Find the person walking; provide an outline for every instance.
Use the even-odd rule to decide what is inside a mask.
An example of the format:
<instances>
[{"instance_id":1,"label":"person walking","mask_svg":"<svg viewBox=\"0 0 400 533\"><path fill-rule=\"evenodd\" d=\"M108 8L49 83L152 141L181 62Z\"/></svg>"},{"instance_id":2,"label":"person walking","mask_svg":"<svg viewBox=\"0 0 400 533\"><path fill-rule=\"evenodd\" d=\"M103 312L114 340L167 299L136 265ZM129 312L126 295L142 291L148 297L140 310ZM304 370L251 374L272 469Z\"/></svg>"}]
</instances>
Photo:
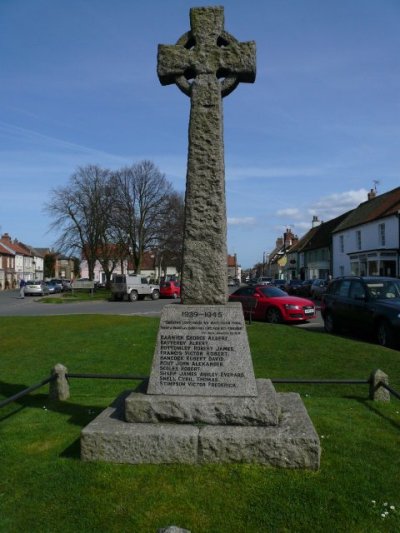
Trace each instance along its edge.
<instances>
[{"instance_id":1,"label":"person walking","mask_svg":"<svg viewBox=\"0 0 400 533\"><path fill-rule=\"evenodd\" d=\"M24 290L26 283L24 279L21 279L20 282L20 298L24 299Z\"/></svg>"}]
</instances>

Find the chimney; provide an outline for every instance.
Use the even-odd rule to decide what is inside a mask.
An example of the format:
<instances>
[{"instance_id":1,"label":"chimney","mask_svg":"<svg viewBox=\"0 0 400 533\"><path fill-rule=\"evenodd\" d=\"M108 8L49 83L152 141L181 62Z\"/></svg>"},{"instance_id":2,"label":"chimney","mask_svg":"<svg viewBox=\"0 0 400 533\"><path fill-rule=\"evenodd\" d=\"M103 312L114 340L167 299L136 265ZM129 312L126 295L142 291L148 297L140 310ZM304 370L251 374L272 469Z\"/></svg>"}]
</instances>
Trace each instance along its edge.
<instances>
[{"instance_id":1,"label":"chimney","mask_svg":"<svg viewBox=\"0 0 400 533\"><path fill-rule=\"evenodd\" d=\"M320 225L321 225L322 222L319 219L317 215L314 215L312 219L312 228L314 228Z\"/></svg>"},{"instance_id":2,"label":"chimney","mask_svg":"<svg viewBox=\"0 0 400 533\"><path fill-rule=\"evenodd\" d=\"M368 194L368 201L374 199L376 196L376 190L374 189L370 189L370 192Z\"/></svg>"},{"instance_id":3,"label":"chimney","mask_svg":"<svg viewBox=\"0 0 400 533\"><path fill-rule=\"evenodd\" d=\"M4 233L1 238L1 240L8 242L11 244L12 243L11 238L8 233Z\"/></svg>"},{"instance_id":4,"label":"chimney","mask_svg":"<svg viewBox=\"0 0 400 533\"><path fill-rule=\"evenodd\" d=\"M282 237L278 237L276 240L276 248L279 248L283 246L283 239Z\"/></svg>"},{"instance_id":5,"label":"chimney","mask_svg":"<svg viewBox=\"0 0 400 533\"><path fill-rule=\"evenodd\" d=\"M285 247L289 247L292 246L293 242L293 240L295 237L293 233L292 232L291 228L287 228L285 233L284 234L284 243Z\"/></svg>"}]
</instances>

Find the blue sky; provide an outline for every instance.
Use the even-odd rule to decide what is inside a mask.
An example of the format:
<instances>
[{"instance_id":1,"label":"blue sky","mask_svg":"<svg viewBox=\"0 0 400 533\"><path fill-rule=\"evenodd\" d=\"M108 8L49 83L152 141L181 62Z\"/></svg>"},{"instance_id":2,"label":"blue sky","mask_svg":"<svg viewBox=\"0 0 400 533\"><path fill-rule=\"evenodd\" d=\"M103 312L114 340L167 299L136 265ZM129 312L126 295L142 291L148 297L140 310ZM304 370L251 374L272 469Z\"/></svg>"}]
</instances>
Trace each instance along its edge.
<instances>
[{"instance_id":1,"label":"blue sky","mask_svg":"<svg viewBox=\"0 0 400 533\"><path fill-rule=\"evenodd\" d=\"M287 226L300 236L309 229L313 214L326 221L365 201L368 190L377 184L378 194L398 187L400 178L400 0L229 0L220 4L225 7L225 29L240 41L255 40L257 47L257 76L255 84L241 84L224 102L225 155L229 253L236 253L243 267L250 267L272 249ZM52 188L63 187L78 165L95 164L114 169L150 158L179 191L185 188L188 119L190 100L174 86L161 87L156 74L157 44L172 44L189 29L189 8L213 3L178 0L0 0L0 231L34 246L52 245L57 235L48 232L50 221L42 211Z\"/></svg>"}]
</instances>

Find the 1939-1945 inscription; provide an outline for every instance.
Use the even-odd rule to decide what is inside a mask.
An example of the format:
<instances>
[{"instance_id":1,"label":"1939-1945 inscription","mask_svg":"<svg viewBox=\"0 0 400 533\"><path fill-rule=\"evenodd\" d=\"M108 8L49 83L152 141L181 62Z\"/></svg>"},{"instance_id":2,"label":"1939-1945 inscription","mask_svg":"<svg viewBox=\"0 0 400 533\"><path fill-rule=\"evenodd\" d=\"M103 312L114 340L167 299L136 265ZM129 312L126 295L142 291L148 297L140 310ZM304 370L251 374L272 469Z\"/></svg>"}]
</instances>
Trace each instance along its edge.
<instances>
[{"instance_id":1,"label":"1939-1945 inscription","mask_svg":"<svg viewBox=\"0 0 400 533\"><path fill-rule=\"evenodd\" d=\"M256 387L241 305L230 304L226 306L185 306L171 305L164 308L159 330L154 360L148 390L148 394L165 394L243 396L257 396Z\"/></svg>"}]
</instances>

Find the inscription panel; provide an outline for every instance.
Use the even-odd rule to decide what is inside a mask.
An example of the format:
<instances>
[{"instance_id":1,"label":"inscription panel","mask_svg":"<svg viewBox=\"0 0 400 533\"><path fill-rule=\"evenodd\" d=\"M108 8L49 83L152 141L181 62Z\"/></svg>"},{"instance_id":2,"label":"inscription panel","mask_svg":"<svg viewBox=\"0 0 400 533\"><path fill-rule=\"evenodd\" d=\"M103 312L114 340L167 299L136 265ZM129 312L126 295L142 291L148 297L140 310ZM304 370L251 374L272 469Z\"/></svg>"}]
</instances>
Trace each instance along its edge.
<instances>
[{"instance_id":1,"label":"inscription panel","mask_svg":"<svg viewBox=\"0 0 400 533\"><path fill-rule=\"evenodd\" d=\"M166 305L162 313L155 352L147 394L218 396L258 396L241 304L231 303L226 305Z\"/></svg>"}]
</instances>

